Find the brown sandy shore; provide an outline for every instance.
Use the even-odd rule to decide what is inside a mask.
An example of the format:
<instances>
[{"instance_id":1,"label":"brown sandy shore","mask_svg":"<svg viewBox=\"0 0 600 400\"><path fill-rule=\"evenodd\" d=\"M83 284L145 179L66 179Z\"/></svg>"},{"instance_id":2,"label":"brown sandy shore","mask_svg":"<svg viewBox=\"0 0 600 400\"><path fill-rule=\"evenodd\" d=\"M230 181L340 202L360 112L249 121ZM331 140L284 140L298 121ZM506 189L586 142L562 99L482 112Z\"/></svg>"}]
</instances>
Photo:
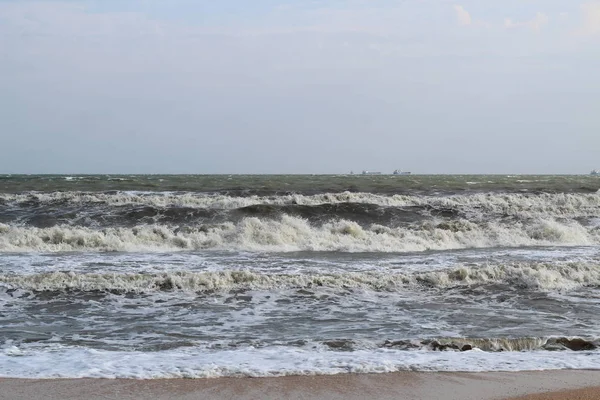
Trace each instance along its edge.
<instances>
[{"instance_id":1,"label":"brown sandy shore","mask_svg":"<svg viewBox=\"0 0 600 400\"><path fill-rule=\"evenodd\" d=\"M14 379L0 379L0 400L41 399L55 400L76 399L93 400L100 399L148 399L152 400L175 399L181 400L204 399L291 399L295 400L322 399L327 400L382 399L501 400L519 396L548 392L555 392L523 397L522 400L600 400L600 371L545 371L539 372L496 373L429 373L407 372L384 374L353 374L330 376L302 376L275 378L240 378L148 380L70 379L40 380ZM562 390L572 390L569 392L557 392Z\"/></svg>"}]
</instances>

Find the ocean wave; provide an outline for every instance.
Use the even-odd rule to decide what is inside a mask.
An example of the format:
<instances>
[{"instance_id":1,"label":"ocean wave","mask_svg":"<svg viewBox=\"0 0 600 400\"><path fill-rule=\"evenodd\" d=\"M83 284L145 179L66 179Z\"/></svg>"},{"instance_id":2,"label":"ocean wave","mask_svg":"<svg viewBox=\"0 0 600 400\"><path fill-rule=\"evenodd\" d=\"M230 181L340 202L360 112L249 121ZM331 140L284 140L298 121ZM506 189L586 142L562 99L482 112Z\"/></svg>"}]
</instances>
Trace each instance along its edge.
<instances>
[{"instance_id":1,"label":"ocean wave","mask_svg":"<svg viewBox=\"0 0 600 400\"><path fill-rule=\"evenodd\" d=\"M216 272L189 272L183 271L157 274L137 273L109 273L99 274L91 273L57 272L23 275L5 274L0 276L0 286L9 289L20 289L34 291L102 291L142 293L164 291L212 292L216 291L325 288L340 289L361 289L392 292L421 287L438 288L502 284L520 288L540 290L567 290L585 286L600 287L600 265L580 263L556 264L517 263L504 265L477 267L464 266L443 270L415 273L354 272L330 274L263 274L245 270L232 270Z\"/></svg>"},{"instance_id":2,"label":"ocean wave","mask_svg":"<svg viewBox=\"0 0 600 400\"><path fill-rule=\"evenodd\" d=\"M406 350L449 351L463 351L479 350L487 352L499 352L512 351L516 352L529 351L559 351L563 350L580 351L592 351L600 348L600 337L573 337L551 336L549 337L516 337L494 338L462 338L458 337L427 339L417 339L387 340L382 343L375 343L368 341L346 340L338 340L324 341L322 345L333 350L340 350L351 351L364 349L383 348Z\"/></svg>"},{"instance_id":3,"label":"ocean wave","mask_svg":"<svg viewBox=\"0 0 600 400\"><path fill-rule=\"evenodd\" d=\"M352 203L338 203L340 204L302 205L253 205L232 210L178 207L135 206L131 205L110 208L94 206L70 207L55 208L51 206L45 207L38 207L34 210L21 209L3 214L5 221L14 224L44 228L64 224L73 226L114 227L133 226L141 224L157 224L190 225L208 222L214 223L237 222L246 217L275 218L285 215L308 219L311 223L318 224L333 219L349 219L363 224L376 223L395 226L427 219L436 216L453 216L452 211L433 211L412 207L408 208L386 207L368 204Z\"/></svg>"},{"instance_id":4,"label":"ocean wave","mask_svg":"<svg viewBox=\"0 0 600 400\"><path fill-rule=\"evenodd\" d=\"M525 194L480 193L467 195L435 196L391 195L346 192L311 195L291 194L275 196L256 196L240 197L216 194L164 192L116 192L104 193L82 192L54 192L48 193L32 192L21 194L0 194L0 203L17 207L28 207L49 204L65 205L70 204L105 204L111 206L136 205L159 207L173 207L230 210L259 205L301 205L310 206L315 205L349 203L369 204L386 207L427 207L434 209L472 210L474 212L514 215L522 212L561 216L580 215L591 212L597 215L600 208L600 194L550 193Z\"/></svg>"},{"instance_id":5,"label":"ocean wave","mask_svg":"<svg viewBox=\"0 0 600 400\"><path fill-rule=\"evenodd\" d=\"M63 225L41 228L0 224L0 251L9 252L37 251L42 252L99 251L171 251L212 249L223 250L241 250L271 252L310 251L381 252L411 252L471 248L533 246L547 245L580 246L600 244L600 228L593 226L584 226L575 221L562 221L540 218L525 222L499 223L494 221L477 223L466 219L459 219L441 222L429 221L419 224L394 228L377 224L363 226L352 220L334 220L315 227L306 219L284 215L278 219L245 218L236 223L231 222L183 227L164 225L141 225L133 227L113 227L101 229Z\"/></svg>"},{"instance_id":6,"label":"ocean wave","mask_svg":"<svg viewBox=\"0 0 600 400\"><path fill-rule=\"evenodd\" d=\"M527 352L508 351L500 352L470 351L461 352L411 351L379 348L371 350L343 351L333 351L316 348L304 348L277 346L262 348L250 347L209 352L202 348L188 348L153 352L96 350L79 347L60 346L46 349L17 347L9 345L0 350L0 376L18 378L129 378L146 379L240 377L259 377L301 375L326 375L350 373L381 373L403 371L453 371L458 372L513 371L569 369L597 369L600 364L600 352L531 351Z\"/></svg>"},{"instance_id":7,"label":"ocean wave","mask_svg":"<svg viewBox=\"0 0 600 400\"><path fill-rule=\"evenodd\" d=\"M394 228L402 226L412 230L411 225L429 222L449 221L450 225L460 224L461 219L472 223L493 222L504 224L518 222L529 224L536 220L554 220L563 225L578 224L597 226L600 213L600 196L579 194L541 194L535 195L513 194L484 194L442 197L410 196L385 196L363 193L345 193L308 196L300 195L290 195L266 197L235 197L186 193L181 194L167 193L69 193L58 193L19 195L0 195L0 221L10 225L46 228L65 226L103 228L130 228L140 225L198 226L208 224L241 224L244 219L252 217L262 220L277 220L284 216L303 219L316 226L341 220L356 222L366 229L373 225L379 225Z\"/></svg>"}]
</instances>

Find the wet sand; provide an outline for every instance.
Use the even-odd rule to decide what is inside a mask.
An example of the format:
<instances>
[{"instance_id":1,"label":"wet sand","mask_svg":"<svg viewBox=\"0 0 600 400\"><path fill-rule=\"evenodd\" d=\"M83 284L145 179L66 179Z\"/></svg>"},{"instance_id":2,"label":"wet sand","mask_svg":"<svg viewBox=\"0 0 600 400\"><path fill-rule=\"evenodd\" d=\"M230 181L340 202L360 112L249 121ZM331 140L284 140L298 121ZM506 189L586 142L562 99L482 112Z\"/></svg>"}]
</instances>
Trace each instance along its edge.
<instances>
[{"instance_id":1,"label":"wet sand","mask_svg":"<svg viewBox=\"0 0 600 400\"><path fill-rule=\"evenodd\" d=\"M595 387L597 388L592 388L568 391L563 391L540 394L529 395L510 400L600 400L600 387Z\"/></svg>"},{"instance_id":2,"label":"wet sand","mask_svg":"<svg viewBox=\"0 0 600 400\"><path fill-rule=\"evenodd\" d=\"M186 400L199 399L283 399L304 400L313 399L336 400L371 399L389 399L420 400L424 399L465 400L501 400L531 394L574 389L587 388L583 391L568 393L564 392L545 394L540 397L525 397L521 400L577 400L600 399L600 371L547 371L541 372L497 373L427 373L407 372L387 374L348 374L332 376L301 376L274 378L162 379L153 380L99 379L58 379L46 380L0 379L0 399L13 400L38 399L56 400L77 399L93 400L100 399L149 399L153 400L174 399Z\"/></svg>"}]
</instances>

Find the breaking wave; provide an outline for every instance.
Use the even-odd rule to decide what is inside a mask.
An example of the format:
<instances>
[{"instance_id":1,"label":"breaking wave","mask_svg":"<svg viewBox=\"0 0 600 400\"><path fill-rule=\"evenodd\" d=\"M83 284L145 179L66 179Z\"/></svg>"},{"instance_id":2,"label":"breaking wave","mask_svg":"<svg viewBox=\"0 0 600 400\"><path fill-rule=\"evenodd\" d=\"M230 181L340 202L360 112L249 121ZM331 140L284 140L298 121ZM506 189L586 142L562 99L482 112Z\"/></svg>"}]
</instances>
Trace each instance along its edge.
<instances>
[{"instance_id":1,"label":"breaking wave","mask_svg":"<svg viewBox=\"0 0 600 400\"><path fill-rule=\"evenodd\" d=\"M200 208L229 210L258 205L311 205L350 203L369 204L388 207L428 206L436 208L462 209L466 208L499 214L512 214L520 212L528 212L543 213L547 215L580 215L587 210L597 211L600 206L600 194L549 193L521 194L482 193L466 195L435 196L391 195L346 192L311 195L292 194L275 196L258 196L240 197L216 194L164 192L116 192L104 193L82 192L60 192L42 193L32 192L21 194L0 194L0 204L19 206L33 206L53 203L58 205L75 204L103 204L111 206L137 205L164 207Z\"/></svg>"},{"instance_id":2,"label":"breaking wave","mask_svg":"<svg viewBox=\"0 0 600 400\"><path fill-rule=\"evenodd\" d=\"M592 351L600 348L600 338L562 337L519 337L509 338L448 338L413 340L387 340L378 347L408 350L451 351L464 351L479 350L489 352L516 352L541 350L554 351L566 350L579 351ZM324 342L325 345L333 349L349 349L360 348L360 344L351 340L340 340Z\"/></svg>"},{"instance_id":3,"label":"breaking wave","mask_svg":"<svg viewBox=\"0 0 600 400\"><path fill-rule=\"evenodd\" d=\"M27 275L0 275L0 286L10 289L19 289L35 291L106 291L140 293L163 291L207 292L237 290L302 289L316 288L349 289L361 289L390 292L422 287L433 288L442 288L498 284L509 285L513 287L540 290L567 290L585 286L590 287L600 286L600 266L585 263L549 264L515 264L479 267L462 266L444 270L413 273L383 273L379 272L322 274L264 274L243 270L234 270L215 272L178 272L155 274L129 273L107 273L101 274L66 272L57 272Z\"/></svg>"},{"instance_id":4,"label":"breaking wave","mask_svg":"<svg viewBox=\"0 0 600 400\"><path fill-rule=\"evenodd\" d=\"M22 349L12 346L0 351L0 375L4 377L29 378L130 378L145 379L168 378L263 377L298 375L325 375L347 373L379 373L403 371L458 371L463 372L548 370L565 369L597 369L600 358L599 352L566 352L550 351L518 352L489 352L477 351L455 352L419 351L397 351L392 349L364 350L344 352L325 351L318 349L291 348L280 346L226 350L212 354L202 349L179 349L148 353L136 351L109 351L88 349L81 347L64 347L38 350Z\"/></svg>"},{"instance_id":5,"label":"breaking wave","mask_svg":"<svg viewBox=\"0 0 600 400\"><path fill-rule=\"evenodd\" d=\"M163 225L141 225L133 227L112 227L101 229L63 225L41 228L0 224L0 251L9 252L35 251L42 252L99 251L167 251L212 249L275 252L304 251L387 252L416 252L420 251L471 248L533 246L547 245L580 246L600 244L600 228L593 226L584 226L573 220L535 219L527 222L501 223L493 221L476 223L465 219L459 219L439 222L428 221L410 226L394 228L377 224L362 226L355 221L345 220L334 220L318 226L312 225L305 219L284 215L279 219L244 218L239 223L203 224L198 226L182 227Z\"/></svg>"}]
</instances>

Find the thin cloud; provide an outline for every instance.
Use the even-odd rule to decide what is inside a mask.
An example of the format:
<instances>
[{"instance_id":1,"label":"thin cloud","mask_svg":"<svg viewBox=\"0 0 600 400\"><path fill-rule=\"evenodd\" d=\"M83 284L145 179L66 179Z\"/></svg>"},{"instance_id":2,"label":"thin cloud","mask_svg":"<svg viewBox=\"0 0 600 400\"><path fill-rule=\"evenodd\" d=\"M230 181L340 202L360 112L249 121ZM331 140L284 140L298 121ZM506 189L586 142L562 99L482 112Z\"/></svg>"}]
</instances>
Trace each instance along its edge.
<instances>
[{"instance_id":1,"label":"thin cloud","mask_svg":"<svg viewBox=\"0 0 600 400\"><path fill-rule=\"evenodd\" d=\"M470 14L463 6L459 5L454 5L454 7L458 21L460 25L467 26L472 24L472 18Z\"/></svg>"},{"instance_id":2,"label":"thin cloud","mask_svg":"<svg viewBox=\"0 0 600 400\"><path fill-rule=\"evenodd\" d=\"M504 26L505 28L510 29L524 27L528 28L535 32L540 32L544 26L548 24L550 20L549 16L542 12L538 12L534 18L528 21L520 22L516 22L509 18L505 19Z\"/></svg>"},{"instance_id":3,"label":"thin cloud","mask_svg":"<svg viewBox=\"0 0 600 400\"><path fill-rule=\"evenodd\" d=\"M600 34L600 2L589 2L591 3L586 3L581 6L581 10L583 15L583 19L581 27L576 33L580 35L584 35L588 36L593 35Z\"/></svg>"}]
</instances>

